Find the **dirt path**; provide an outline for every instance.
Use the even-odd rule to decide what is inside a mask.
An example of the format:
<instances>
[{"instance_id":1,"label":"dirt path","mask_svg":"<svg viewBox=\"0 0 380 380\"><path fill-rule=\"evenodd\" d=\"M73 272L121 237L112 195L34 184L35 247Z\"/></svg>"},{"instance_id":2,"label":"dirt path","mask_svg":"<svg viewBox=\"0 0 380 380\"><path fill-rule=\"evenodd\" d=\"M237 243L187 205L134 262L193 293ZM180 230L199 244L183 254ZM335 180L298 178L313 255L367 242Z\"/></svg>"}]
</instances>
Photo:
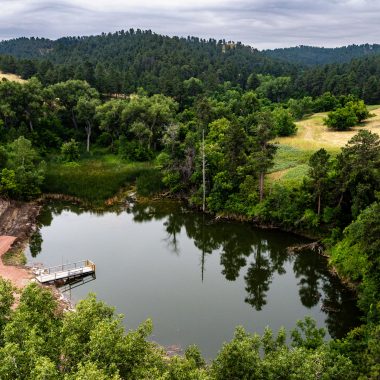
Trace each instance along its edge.
<instances>
[{"instance_id":1,"label":"dirt path","mask_svg":"<svg viewBox=\"0 0 380 380\"><path fill-rule=\"evenodd\" d=\"M0 276L5 279L9 280L18 288L23 288L29 281L32 276L29 271L23 268L14 266L5 266L2 260L2 255L6 253L9 250L17 238L13 236L0 236Z\"/></svg>"}]
</instances>

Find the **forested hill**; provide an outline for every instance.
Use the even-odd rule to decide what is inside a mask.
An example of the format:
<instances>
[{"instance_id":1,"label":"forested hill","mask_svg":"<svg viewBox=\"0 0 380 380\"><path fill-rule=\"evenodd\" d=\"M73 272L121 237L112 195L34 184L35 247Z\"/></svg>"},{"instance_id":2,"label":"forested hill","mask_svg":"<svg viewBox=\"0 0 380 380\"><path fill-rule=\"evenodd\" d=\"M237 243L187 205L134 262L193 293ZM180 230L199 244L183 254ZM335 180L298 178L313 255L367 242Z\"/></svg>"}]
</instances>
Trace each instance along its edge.
<instances>
[{"instance_id":1,"label":"forested hill","mask_svg":"<svg viewBox=\"0 0 380 380\"><path fill-rule=\"evenodd\" d=\"M286 62L299 64L307 66L311 66L338 63L346 63L355 58L359 58L380 53L380 44L371 44L353 45L355 44L347 46L334 48L329 48L306 46L303 45L289 48L282 48L271 50L264 50L263 53L268 57L282 60Z\"/></svg>"},{"instance_id":2,"label":"forested hill","mask_svg":"<svg viewBox=\"0 0 380 380\"><path fill-rule=\"evenodd\" d=\"M297 68L292 64L286 64L266 56L257 50L239 43L227 43L223 40L218 41L213 39L206 40L194 37L183 38L162 36L151 31L132 30L86 37L66 37L55 41L32 38L22 38L0 42L0 52L3 56L0 63L0 70L17 73L24 77L29 77L35 74L46 84L75 78L86 80L103 92L132 92L141 86L150 93L159 92L174 96L180 94L182 83L192 77L200 79L208 89L228 80L245 88L249 74L271 74L275 76L294 74ZM21 61L15 61L14 57L21 59Z\"/></svg>"},{"instance_id":3,"label":"forested hill","mask_svg":"<svg viewBox=\"0 0 380 380\"><path fill-rule=\"evenodd\" d=\"M28 38L22 37L16 39L1 41L0 44L0 54L10 55L19 58L38 58L50 52L53 46L54 41L48 39L42 38Z\"/></svg>"},{"instance_id":4,"label":"forested hill","mask_svg":"<svg viewBox=\"0 0 380 380\"><path fill-rule=\"evenodd\" d=\"M160 93L174 97L182 106L184 98L214 91L225 82L231 82L231 86L239 86L245 90L252 89L273 101L277 101L308 96L317 97L328 91L336 95L352 94L374 105L380 101L380 45L352 45L344 48L328 49L302 46L297 48L283 49L261 52L249 46L212 39L207 40L194 37L181 38L159 35L149 31L132 30L85 37L66 37L54 41L41 38L21 38L0 42L0 71L17 74L25 79L36 76L44 85L48 85L73 79L85 80L103 94L132 93L142 88L149 94ZM326 65L321 63L334 62Z\"/></svg>"}]
</instances>

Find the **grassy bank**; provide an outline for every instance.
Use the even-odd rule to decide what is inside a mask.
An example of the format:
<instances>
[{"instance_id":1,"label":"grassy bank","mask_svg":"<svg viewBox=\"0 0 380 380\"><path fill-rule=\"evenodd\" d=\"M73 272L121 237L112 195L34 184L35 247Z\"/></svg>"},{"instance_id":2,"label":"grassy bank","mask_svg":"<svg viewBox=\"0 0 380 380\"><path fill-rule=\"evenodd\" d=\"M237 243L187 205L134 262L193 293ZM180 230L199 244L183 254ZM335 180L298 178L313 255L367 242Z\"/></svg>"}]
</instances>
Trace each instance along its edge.
<instances>
[{"instance_id":1,"label":"grassy bank","mask_svg":"<svg viewBox=\"0 0 380 380\"><path fill-rule=\"evenodd\" d=\"M76 163L49 163L43 188L43 192L48 193L57 193L64 194L76 197L92 203L100 203L113 196L118 192L120 188L127 186L135 182L142 175L146 176L150 173L155 172L154 164L150 163L128 163L120 159L117 156L107 155L106 156L84 159Z\"/></svg>"}]
</instances>

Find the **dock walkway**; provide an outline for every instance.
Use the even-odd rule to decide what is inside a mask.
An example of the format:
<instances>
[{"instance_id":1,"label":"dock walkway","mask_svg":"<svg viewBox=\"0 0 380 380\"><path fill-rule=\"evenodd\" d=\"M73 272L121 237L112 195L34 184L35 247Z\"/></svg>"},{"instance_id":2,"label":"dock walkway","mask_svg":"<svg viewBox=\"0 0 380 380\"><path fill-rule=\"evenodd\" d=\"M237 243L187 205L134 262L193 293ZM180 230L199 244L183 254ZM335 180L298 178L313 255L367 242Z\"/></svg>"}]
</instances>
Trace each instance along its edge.
<instances>
[{"instance_id":1,"label":"dock walkway","mask_svg":"<svg viewBox=\"0 0 380 380\"><path fill-rule=\"evenodd\" d=\"M39 282L44 284L49 283L53 283L57 281L64 281L86 276L91 274L95 274L96 268L95 264L89 260L83 260L83 261L47 268L37 269L33 272L36 274L36 278Z\"/></svg>"}]
</instances>

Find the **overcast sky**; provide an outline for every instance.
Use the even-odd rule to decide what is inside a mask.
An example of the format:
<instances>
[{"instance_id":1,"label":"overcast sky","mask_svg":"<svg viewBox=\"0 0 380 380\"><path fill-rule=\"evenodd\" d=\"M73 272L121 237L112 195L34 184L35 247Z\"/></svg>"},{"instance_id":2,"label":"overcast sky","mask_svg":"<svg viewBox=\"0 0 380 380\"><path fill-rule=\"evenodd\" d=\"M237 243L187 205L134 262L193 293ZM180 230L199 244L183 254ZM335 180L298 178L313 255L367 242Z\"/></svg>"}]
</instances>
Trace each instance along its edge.
<instances>
[{"instance_id":1,"label":"overcast sky","mask_svg":"<svg viewBox=\"0 0 380 380\"><path fill-rule=\"evenodd\" d=\"M193 35L200 37L240 41L260 49L301 45L333 47L356 43L380 43L380 0L201 0L20 0L0 0L0 39L7 39L25 36L37 36L55 39L63 36L96 34L132 28L149 29L159 34L184 36Z\"/></svg>"}]
</instances>

